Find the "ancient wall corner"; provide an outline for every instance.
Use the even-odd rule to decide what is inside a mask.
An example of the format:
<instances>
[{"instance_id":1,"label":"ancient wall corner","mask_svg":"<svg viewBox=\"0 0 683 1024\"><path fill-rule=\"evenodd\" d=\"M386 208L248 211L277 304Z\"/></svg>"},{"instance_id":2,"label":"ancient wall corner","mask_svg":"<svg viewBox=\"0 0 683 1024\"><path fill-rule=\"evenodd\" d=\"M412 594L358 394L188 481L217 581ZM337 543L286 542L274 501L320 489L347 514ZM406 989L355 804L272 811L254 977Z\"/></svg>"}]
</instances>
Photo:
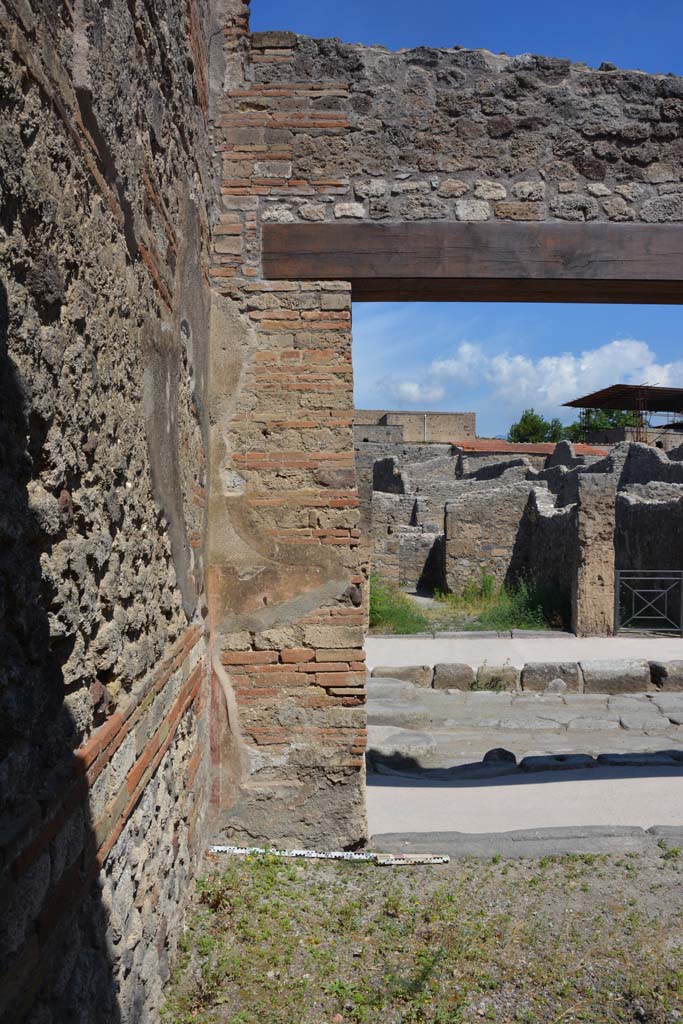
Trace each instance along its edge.
<instances>
[{"instance_id":1,"label":"ancient wall corner","mask_svg":"<svg viewBox=\"0 0 683 1024\"><path fill-rule=\"evenodd\" d=\"M336 111L341 90L328 82L323 87L299 70L291 33L248 34L247 6L239 3L216 8L225 19L222 45L212 50L212 146L221 185L213 229L212 385L210 403L211 466L209 595L216 717L212 749L214 768L214 821L217 835L346 847L363 841L366 833L364 801L365 679L357 491L353 460L350 286L343 282L268 282L261 272L261 226L276 217L279 194L305 196L314 210L316 194L334 195L339 183L293 178L292 149L309 131L336 134L345 117ZM235 763L240 770L240 787L223 786ZM333 118L324 106L329 94Z\"/></svg>"}]
</instances>

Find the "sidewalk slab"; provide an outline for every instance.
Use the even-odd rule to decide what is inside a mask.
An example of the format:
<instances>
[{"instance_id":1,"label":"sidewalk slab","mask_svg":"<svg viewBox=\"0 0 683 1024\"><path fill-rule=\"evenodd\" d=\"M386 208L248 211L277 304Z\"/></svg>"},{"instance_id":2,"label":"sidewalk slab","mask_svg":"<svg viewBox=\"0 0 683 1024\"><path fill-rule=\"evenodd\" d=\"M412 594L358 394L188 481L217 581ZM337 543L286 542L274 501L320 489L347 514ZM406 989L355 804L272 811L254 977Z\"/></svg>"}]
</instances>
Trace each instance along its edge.
<instances>
[{"instance_id":1,"label":"sidewalk slab","mask_svg":"<svg viewBox=\"0 0 683 1024\"><path fill-rule=\"evenodd\" d=\"M577 637L570 634L559 636L517 637L477 636L473 634L458 634L451 636L436 636L426 635L382 637L372 636L366 638L367 663L370 669L377 665L391 666L464 662L476 669L483 664L510 664L520 669L528 662L577 662L596 660L613 660L673 662L683 660L683 638L664 636Z\"/></svg>"}]
</instances>

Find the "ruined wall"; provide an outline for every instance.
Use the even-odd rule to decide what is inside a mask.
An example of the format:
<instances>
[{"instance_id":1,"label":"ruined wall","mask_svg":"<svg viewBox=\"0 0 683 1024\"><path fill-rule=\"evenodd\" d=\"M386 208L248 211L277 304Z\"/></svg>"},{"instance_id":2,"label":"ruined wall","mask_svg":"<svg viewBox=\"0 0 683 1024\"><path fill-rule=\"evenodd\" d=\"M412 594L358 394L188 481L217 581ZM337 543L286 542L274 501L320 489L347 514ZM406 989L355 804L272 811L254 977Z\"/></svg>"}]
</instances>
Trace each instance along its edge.
<instances>
[{"instance_id":1,"label":"ruined wall","mask_svg":"<svg viewBox=\"0 0 683 1024\"><path fill-rule=\"evenodd\" d=\"M377 571L382 576L385 570L391 574L387 577L398 581L401 576L399 565L401 545L384 532L381 521L375 531L372 518L373 502L374 467L376 463L386 459L397 459L400 466L409 465L411 473L419 463L430 462L437 456L448 456L452 450L451 445L409 445L363 440L367 427L354 426L355 461L359 502L361 543L359 549L361 562L367 574ZM413 522L414 507L426 507L426 516L419 520L426 526L439 523L443 530L443 501L439 504L417 500L401 520L400 525L407 526ZM423 546L423 540L419 539L413 552L418 559ZM371 429L390 431L401 429L394 427L376 427ZM418 569L415 561L411 576ZM435 581L440 586L440 579Z\"/></svg>"},{"instance_id":2,"label":"ruined wall","mask_svg":"<svg viewBox=\"0 0 683 1024\"><path fill-rule=\"evenodd\" d=\"M577 504L556 507L552 496L545 487L539 486L532 489L518 529L505 582L515 587L523 580L535 587L543 600L545 609L554 619L553 624L566 629L571 628L571 595L577 569Z\"/></svg>"},{"instance_id":3,"label":"ruined wall","mask_svg":"<svg viewBox=\"0 0 683 1024\"><path fill-rule=\"evenodd\" d=\"M611 635L614 629L615 553L615 514L617 481L613 475L585 473L578 476L576 572L572 590L572 629L578 636Z\"/></svg>"},{"instance_id":4,"label":"ruined wall","mask_svg":"<svg viewBox=\"0 0 683 1024\"><path fill-rule=\"evenodd\" d=\"M476 484L462 491L460 495L446 504L444 558L444 582L449 591L459 593L467 582L480 583L484 574L493 576L498 584L503 584L508 574L521 519L533 484L527 480L501 485Z\"/></svg>"},{"instance_id":5,"label":"ruined wall","mask_svg":"<svg viewBox=\"0 0 683 1024\"><path fill-rule=\"evenodd\" d=\"M616 567L620 569L654 570L683 568L683 485L661 484L657 486L629 489L617 495L615 531L615 547Z\"/></svg>"},{"instance_id":6,"label":"ruined wall","mask_svg":"<svg viewBox=\"0 0 683 1024\"><path fill-rule=\"evenodd\" d=\"M203 837L207 791L207 661L202 625L208 335L208 211L212 188L206 129L206 10L202 0L185 4L79 0L73 5L33 0L0 8L0 275L0 558L1 826L0 1018L4 1021L154 1021L180 928L183 903Z\"/></svg>"}]
</instances>

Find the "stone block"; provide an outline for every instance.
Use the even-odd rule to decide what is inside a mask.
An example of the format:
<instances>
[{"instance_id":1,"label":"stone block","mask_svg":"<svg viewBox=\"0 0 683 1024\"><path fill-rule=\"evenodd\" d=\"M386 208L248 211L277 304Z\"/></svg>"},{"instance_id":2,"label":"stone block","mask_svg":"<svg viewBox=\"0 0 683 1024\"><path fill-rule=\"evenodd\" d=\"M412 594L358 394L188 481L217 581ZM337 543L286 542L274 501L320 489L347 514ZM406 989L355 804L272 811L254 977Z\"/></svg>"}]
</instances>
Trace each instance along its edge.
<instances>
[{"instance_id":1,"label":"stone block","mask_svg":"<svg viewBox=\"0 0 683 1024\"><path fill-rule=\"evenodd\" d=\"M630 660L588 660L580 663L584 678L584 690L588 693L601 693L612 694L632 692L644 692L651 688L650 667L648 661Z\"/></svg>"},{"instance_id":2,"label":"stone block","mask_svg":"<svg viewBox=\"0 0 683 1024\"><path fill-rule=\"evenodd\" d=\"M433 670L431 666L427 665L418 665L416 666L384 667L376 667L372 670L371 675L373 677L391 678L412 683L417 686L426 687L431 687L432 683Z\"/></svg>"},{"instance_id":3,"label":"stone block","mask_svg":"<svg viewBox=\"0 0 683 1024\"><path fill-rule=\"evenodd\" d=\"M304 640L306 645L321 649L358 648L362 650L363 644L363 632L361 627L350 626L308 625L304 628Z\"/></svg>"},{"instance_id":4,"label":"stone block","mask_svg":"<svg viewBox=\"0 0 683 1024\"><path fill-rule=\"evenodd\" d=\"M294 46L297 38L296 33L285 30L269 30L267 31L255 32L251 34L250 39L252 48L257 49L288 49Z\"/></svg>"},{"instance_id":5,"label":"stone block","mask_svg":"<svg viewBox=\"0 0 683 1024\"><path fill-rule=\"evenodd\" d=\"M641 214L643 220L654 223L675 222L679 222L683 217L683 196L671 195L665 195L645 202L642 207Z\"/></svg>"},{"instance_id":6,"label":"stone block","mask_svg":"<svg viewBox=\"0 0 683 1024\"><path fill-rule=\"evenodd\" d=\"M506 188L499 183L487 180L480 180L475 183L474 194L477 198L487 200L501 200L506 198Z\"/></svg>"},{"instance_id":7,"label":"stone block","mask_svg":"<svg viewBox=\"0 0 683 1024\"><path fill-rule=\"evenodd\" d=\"M511 665L496 666L484 664L478 668L475 685L477 689L486 690L515 690L520 688L521 680L521 670Z\"/></svg>"},{"instance_id":8,"label":"stone block","mask_svg":"<svg viewBox=\"0 0 683 1024\"><path fill-rule=\"evenodd\" d=\"M467 199L469 200L458 200L456 203L456 213L457 219L461 221L474 222L485 221L490 218L490 207L488 202L483 200Z\"/></svg>"},{"instance_id":9,"label":"stone block","mask_svg":"<svg viewBox=\"0 0 683 1024\"><path fill-rule=\"evenodd\" d=\"M362 199L368 198L372 199L384 196L388 190L387 182L383 179L372 179L356 182L354 186L354 191L356 196Z\"/></svg>"},{"instance_id":10,"label":"stone block","mask_svg":"<svg viewBox=\"0 0 683 1024\"><path fill-rule=\"evenodd\" d=\"M414 700L417 692L415 685L408 681L401 681L391 677L374 676L367 679L367 693L369 702L388 699Z\"/></svg>"},{"instance_id":11,"label":"stone block","mask_svg":"<svg viewBox=\"0 0 683 1024\"><path fill-rule=\"evenodd\" d=\"M367 750L372 759L380 759L385 763L395 761L417 760L422 755L432 753L436 748L436 740L429 733L389 726L370 725L368 729L368 737Z\"/></svg>"},{"instance_id":12,"label":"stone block","mask_svg":"<svg viewBox=\"0 0 683 1024\"><path fill-rule=\"evenodd\" d=\"M545 197L545 183L541 181L521 181L513 185L512 191L514 195L519 201L526 202L536 202L543 201Z\"/></svg>"},{"instance_id":13,"label":"stone block","mask_svg":"<svg viewBox=\"0 0 683 1024\"><path fill-rule=\"evenodd\" d=\"M447 198L457 198L465 194L469 188L468 184L461 180L457 179L445 179L439 186L437 190L437 195Z\"/></svg>"},{"instance_id":14,"label":"stone block","mask_svg":"<svg viewBox=\"0 0 683 1024\"><path fill-rule=\"evenodd\" d=\"M665 691L672 691L683 690L683 661L674 661L668 662L650 661L651 680L654 686Z\"/></svg>"},{"instance_id":15,"label":"stone block","mask_svg":"<svg viewBox=\"0 0 683 1024\"><path fill-rule=\"evenodd\" d=\"M325 218L325 209L324 205L311 203L305 205L300 208L299 212L302 219L309 221L323 221Z\"/></svg>"},{"instance_id":16,"label":"stone block","mask_svg":"<svg viewBox=\"0 0 683 1024\"><path fill-rule=\"evenodd\" d=\"M580 674L578 664L574 662L558 663L548 662L526 663L522 670L521 677L522 689L526 691L541 692L545 691L551 683L558 679L562 680L566 685L568 691L578 692L580 688Z\"/></svg>"},{"instance_id":17,"label":"stone block","mask_svg":"<svg viewBox=\"0 0 683 1024\"><path fill-rule=\"evenodd\" d=\"M517 221L541 221L545 219L546 215L546 209L544 204L530 201L507 201L503 202L497 202L495 208L496 218Z\"/></svg>"},{"instance_id":18,"label":"stone block","mask_svg":"<svg viewBox=\"0 0 683 1024\"><path fill-rule=\"evenodd\" d=\"M355 219L363 219L365 212L364 207L362 203L348 202L341 202L334 205L334 216L338 219L350 218Z\"/></svg>"},{"instance_id":19,"label":"stone block","mask_svg":"<svg viewBox=\"0 0 683 1024\"><path fill-rule=\"evenodd\" d=\"M465 640L510 638L510 632L503 632L492 630L469 630L467 631L441 631L436 634L437 638Z\"/></svg>"},{"instance_id":20,"label":"stone block","mask_svg":"<svg viewBox=\"0 0 683 1024\"><path fill-rule=\"evenodd\" d=\"M482 758L482 763L494 763L498 762L512 764L516 764L516 756L513 752L501 747L489 749Z\"/></svg>"},{"instance_id":21,"label":"stone block","mask_svg":"<svg viewBox=\"0 0 683 1024\"><path fill-rule=\"evenodd\" d=\"M680 767L680 759L675 755L679 752L665 751L659 752L634 752L599 754L597 760L598 764L616 767Z\"/></svg>"},{"instance_id":22,"label":"stone block","mask_svg":"<svg viewBox=\"0 0 683 1024\"><path fill-rule=\"evenodd\" d=\"M434 665L433 685L434 689L447 689L468 690L472 689L475 679L474 669L470 665L459 663L443 663Z\"/></svg>"}]
</instances>

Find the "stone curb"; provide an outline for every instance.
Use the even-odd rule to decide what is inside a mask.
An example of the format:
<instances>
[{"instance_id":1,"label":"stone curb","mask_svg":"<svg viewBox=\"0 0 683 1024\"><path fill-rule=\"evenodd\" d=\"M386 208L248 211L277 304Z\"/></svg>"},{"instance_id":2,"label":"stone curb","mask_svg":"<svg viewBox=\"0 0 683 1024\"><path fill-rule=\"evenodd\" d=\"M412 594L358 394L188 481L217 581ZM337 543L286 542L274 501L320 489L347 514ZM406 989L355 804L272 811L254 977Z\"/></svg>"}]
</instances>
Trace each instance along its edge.
<instances>
[{"instance_id":1,"label":"stone curb","mask_svg":"<svg viewBox=\"0 0 683 1024\"><path fill-rule=\"evenodd\" d=\"M482 664L476 671L465 662L440 663L430 665L375 666L370 673L371 677L394 678L411 682L421 687L443 690L454 689L464 691L509 691L527 693L546 693L561 694L566 692L601 695L648 693L653 694L683 692L683 661L664 662L635 659L590 659L579 662L527 662L521 670L509 664L501 665Z\"/></svg>"}]
</instances>

